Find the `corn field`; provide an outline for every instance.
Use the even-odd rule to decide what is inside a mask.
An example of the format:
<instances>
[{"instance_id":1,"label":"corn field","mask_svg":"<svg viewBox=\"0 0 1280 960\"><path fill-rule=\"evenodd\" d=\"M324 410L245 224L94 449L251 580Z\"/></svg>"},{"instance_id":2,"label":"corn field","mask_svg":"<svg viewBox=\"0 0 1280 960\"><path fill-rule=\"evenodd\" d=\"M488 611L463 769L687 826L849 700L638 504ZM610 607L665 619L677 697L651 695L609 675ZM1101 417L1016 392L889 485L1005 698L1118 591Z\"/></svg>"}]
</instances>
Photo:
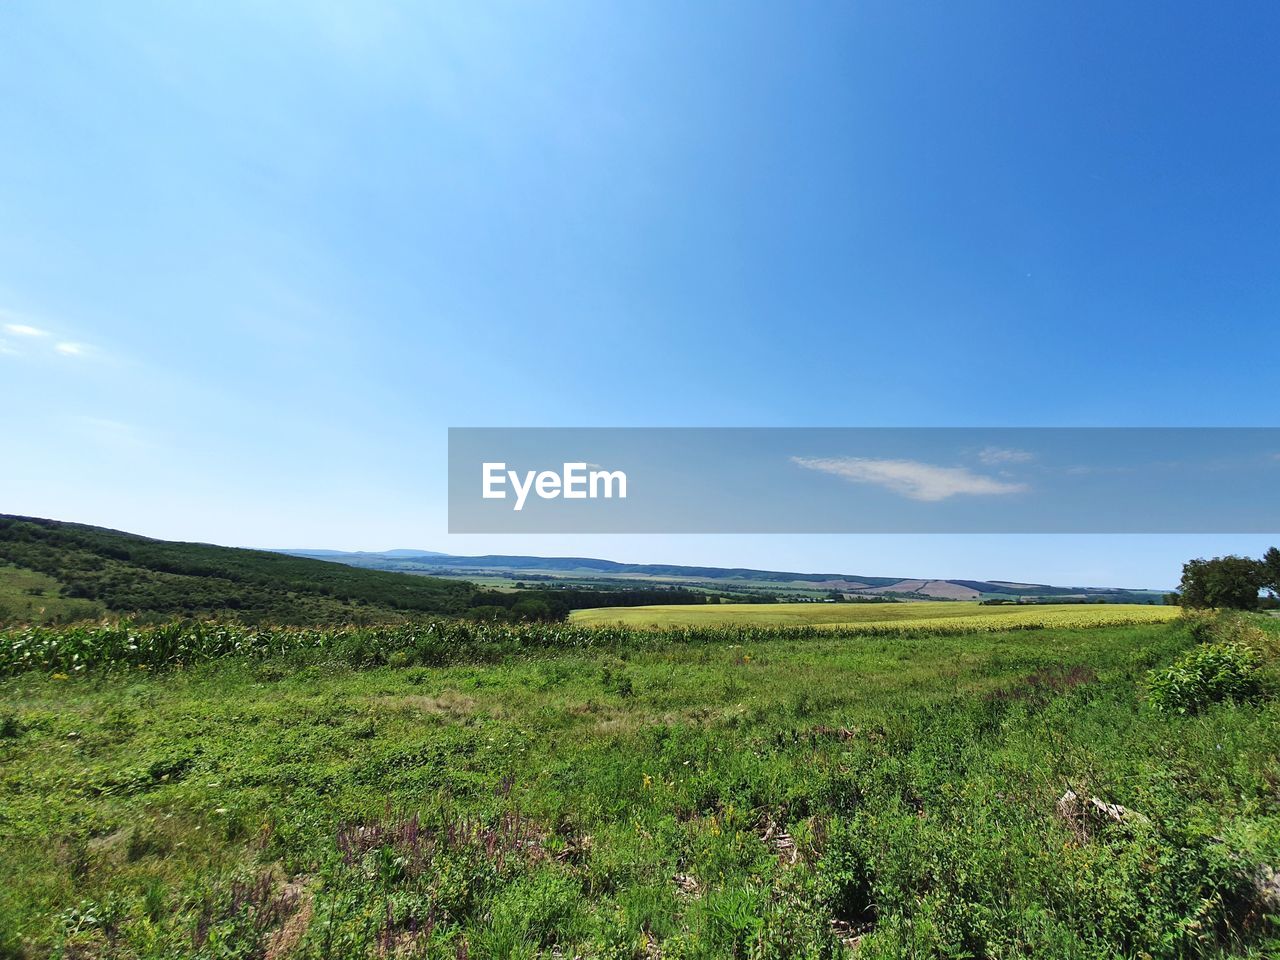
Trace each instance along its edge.
<instances>
[{"instance_id":1,"label":"corn field","mask_svg":"<svg viewBox=\"0 0 1280 960\"><path fill-rule=\"evenodd\" d=\"M1026 612L1026 616L1000 615L852 625L816 625L793 627L723 626L648 629L622 626L577 626L570 624L511 624L442 620L410 625L311 628L247 626L215 621L179 621L155 626L122 621L78 626L28 626L0 631L0 676L43 670L71 674L102 668L160 670L227 658L347 663L354 666L401 665L437 665L455 662L487 662L545 651L632 649L655 650L677 644L727 644L839 636L882 638L929 635L948 636L1068 627L1119 626L1170 619L1169 609L1155 607L1108 616L1097 610Z\"/></svg>"}]
</instances>

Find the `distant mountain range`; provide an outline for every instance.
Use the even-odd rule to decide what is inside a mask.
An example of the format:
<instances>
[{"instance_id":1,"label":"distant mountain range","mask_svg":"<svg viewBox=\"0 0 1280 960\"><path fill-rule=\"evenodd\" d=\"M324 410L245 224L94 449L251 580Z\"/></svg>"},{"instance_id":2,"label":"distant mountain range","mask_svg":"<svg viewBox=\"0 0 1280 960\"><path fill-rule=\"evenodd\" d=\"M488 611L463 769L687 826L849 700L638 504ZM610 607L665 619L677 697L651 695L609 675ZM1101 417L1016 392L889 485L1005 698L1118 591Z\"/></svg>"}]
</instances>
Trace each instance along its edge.
<instances>
[{"instance_id":1,"label":"distant mountain range","mask_svg":"<svg viewBox=\"0 0 1280 960\"><path fill-rule=\"evenodd\" d=\"M575 586L592 585L616 587L638 581L732 593L767 592L781 594L811 595L837 592L850 596L889 596L920 599L1096 600L1100 598L1117 602L1160 602L1161 591L1093 586L1059 586L1010 581L950 580L875 576L841 573L810 573L665 564L634 564L594 558L504 555L462 556L422 550L403 549L375 552L292 549L280 551L294 556L335 561L362 568L451 578L532 583L557 582Z\"/></svg>"}]
</instances>

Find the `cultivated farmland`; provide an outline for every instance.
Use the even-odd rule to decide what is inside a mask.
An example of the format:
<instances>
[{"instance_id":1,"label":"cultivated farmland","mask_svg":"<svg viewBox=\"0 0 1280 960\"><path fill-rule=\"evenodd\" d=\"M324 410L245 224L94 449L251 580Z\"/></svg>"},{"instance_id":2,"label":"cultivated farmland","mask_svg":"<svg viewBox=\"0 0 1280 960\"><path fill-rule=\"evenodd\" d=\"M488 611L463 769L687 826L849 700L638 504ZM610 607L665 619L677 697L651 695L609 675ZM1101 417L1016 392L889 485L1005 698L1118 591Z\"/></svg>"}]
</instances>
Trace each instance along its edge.
<instances>
[{"instance_id":1,"label":"cultivated farmland","mask_svg":"<svg viewBox=\"0 0 1280 960\"><path fill-rule=\"evenodd\" d=\"M1133 604L1047 604L988 606L972 602L939 601L906 603L831 603L687 604L604 608L574 611L570 621L578 625L617 624L640 627L751 626L857 626L881 623L904 627L959 625L976 629L1005 629L1018 625L1075 626L1161 622L1178 617L1179 608Z\"/></svg>"}]
</instances>

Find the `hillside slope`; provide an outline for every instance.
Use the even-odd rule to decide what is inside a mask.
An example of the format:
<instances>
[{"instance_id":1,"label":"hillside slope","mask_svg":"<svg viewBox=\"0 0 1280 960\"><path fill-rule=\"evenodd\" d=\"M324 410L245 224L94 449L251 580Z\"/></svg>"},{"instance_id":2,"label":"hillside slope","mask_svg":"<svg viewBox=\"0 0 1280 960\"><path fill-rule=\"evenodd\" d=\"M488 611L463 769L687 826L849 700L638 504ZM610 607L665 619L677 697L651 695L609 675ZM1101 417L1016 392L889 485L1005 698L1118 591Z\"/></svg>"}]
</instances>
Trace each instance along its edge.
<instances>
[{"instance_id":1,"label":"hillside slope","mask_svg":"<svg viewBox=\"0 0 1280 960\"><path fill-rule=\"evenodd\" d=\"M397 620L419 615L463 614L476 598L476 588L471 583L359 568L335 562L205 544L162 541L93 526L0 514L0 566L16 584L23 570L43 575L39 588L55 612L66 608L66 601L83 601L78 610L154 618L181 616L232 615L247 622L312 623ZM0 619L26 619L12 603L0 611Z\"/></svg>"}]
</instances>

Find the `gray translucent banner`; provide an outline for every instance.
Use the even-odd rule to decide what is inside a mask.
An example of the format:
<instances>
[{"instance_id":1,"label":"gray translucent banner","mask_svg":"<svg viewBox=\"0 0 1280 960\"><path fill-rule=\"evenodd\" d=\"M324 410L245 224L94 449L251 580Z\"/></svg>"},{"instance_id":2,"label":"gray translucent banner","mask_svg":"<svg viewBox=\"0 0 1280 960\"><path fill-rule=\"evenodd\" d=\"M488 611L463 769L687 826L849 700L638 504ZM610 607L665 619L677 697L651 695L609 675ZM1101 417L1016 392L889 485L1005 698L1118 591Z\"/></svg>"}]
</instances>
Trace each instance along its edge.
<instances>
[{"instance_id":1,"label":"gray translucent banner","mask_svg":"<svg viewBox=\"0 0 1280 960\"><path fill-rule=\"evenodd\" d=\"M449 531L453 533L1280 533L1280 428L454 428L449 430Z\"/></svg>"}]
</instances>

